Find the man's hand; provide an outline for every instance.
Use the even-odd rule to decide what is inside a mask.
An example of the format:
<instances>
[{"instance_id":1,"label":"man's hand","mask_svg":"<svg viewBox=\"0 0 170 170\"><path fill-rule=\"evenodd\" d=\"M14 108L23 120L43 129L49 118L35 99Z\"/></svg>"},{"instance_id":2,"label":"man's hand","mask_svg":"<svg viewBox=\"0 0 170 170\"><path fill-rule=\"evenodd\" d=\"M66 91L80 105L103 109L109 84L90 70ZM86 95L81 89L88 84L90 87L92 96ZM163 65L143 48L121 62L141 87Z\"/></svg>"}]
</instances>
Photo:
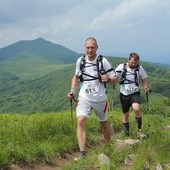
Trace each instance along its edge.
<instances>
[{"instance_id":1,"label":"man's hand","mask_svg":"<svg viewBox=\"0 0 170 170\"><path fill-rule=\"evenodd\" d=\"M110 81L109 77L105 74L102 75L101 73L101 81L104 83L110 82Z\"/></svg>"},{"instance_id":2,"label":"man's hand","mask_svg":"<svg viewBox=\"0 0 170 170\"><path fill-rule=\"evenodd\" d=\"M75 97L74 96L73 93L68 92L70 93L67 94L67 98L71 100Z\"/></svg>"},{"instance_id":3,"label":"man's hand","mask_svg":"<svg viewBox=\"0 0 170 170\"><path fill-rule=\"evenodd\" d=\"M151 90L148 86L144 86L144 89L145 93L150 93L151 91Z\"/></svg>"},{"instance_id":4,"label":"man's hand","mask_svg":"<svg viewBox=\"0 0 170 170\"><path fill-rule=\"evenodd\" d=\"M71 100L74 99L75 91L74 87L73 89L72 87L70 91L67 95L67 98Z\"/></svg>"}]
</instances>

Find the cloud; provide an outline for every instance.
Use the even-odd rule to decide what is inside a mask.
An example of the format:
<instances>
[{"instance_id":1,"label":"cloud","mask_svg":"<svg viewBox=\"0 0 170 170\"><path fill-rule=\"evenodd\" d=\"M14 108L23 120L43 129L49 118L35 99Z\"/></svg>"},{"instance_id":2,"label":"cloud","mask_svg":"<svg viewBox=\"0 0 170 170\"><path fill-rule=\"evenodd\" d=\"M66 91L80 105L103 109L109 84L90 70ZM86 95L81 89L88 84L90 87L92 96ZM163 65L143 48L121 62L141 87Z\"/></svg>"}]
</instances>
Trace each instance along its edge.
<instances>
[{"instance_id":1,"label":"cloud","mask_svg":"<svg viewBox=\"0 0 170 170\"><path fill-rule=\"evenodd\" d=\"M91 1L83 0L71 0L67 1L51 0L46 1L42 0L6 0L1 2L0 11L0 47L2 47L23 39L33 39L41 37L53 42L64 46L78 52L84 52L84 40L89 36L93 36L98 39L99 47L99 52L108 52L112 53L115 52L128 53L133 50L143 54L151 54L158 55L162 53L170 53L169 45L170 43L170 39L169 35L170 25L169 21L170 19L170 1L168 0L111 0L101 1L95 0Z\"/></svg>"},{"instance_id":2,"label":"cloud","mask_svg":"<svg viewBox=\"0 0 170 170\"><path fill-rule=\"evenodd\" d=\"M141 26L143 24L147 21L154 19L158 17L160 18L160 14L163 18L162 14L164 15L165 13L169 11L170 3L169 1L165 1L165 3L160 3L163 1L159 0L137 0L139 1L133 0L125 0L118 6L114 8L106 10L105 12L93 19L93 20L90 25L90 29L94 30L98 30L100 31L107 28L122 29L132 28L136 26L137 25ZM161 15L161 13L163 10L167 10L162 13Z\"/></svg>"},{"instance_id":3,"label":"cloud","mask_svg":"<svg viewBox=\"0 0 170 170\"><path fill-rule=\"evenodd\" d=\"M137 0L139 1L133 0L124 0L120 5L113 8L109 8L98 16L94 18L90 24L89 30L96 31L99 37L101 37L100 34L102 31L102 37L105 37L109 42L113 41L105 48L107 50L115 48L118 51L125 51L138 50L143 53L142 50L146 53L154 53L154 54L163 52L168 50L167 47L170 42L170 38L167 37L168 30L170 27L169 21L170 19L169 15L170 1L164 1L164 3L160 0ZM166 38L167 43L160 44Z\"/></svg>"}]
</instances>

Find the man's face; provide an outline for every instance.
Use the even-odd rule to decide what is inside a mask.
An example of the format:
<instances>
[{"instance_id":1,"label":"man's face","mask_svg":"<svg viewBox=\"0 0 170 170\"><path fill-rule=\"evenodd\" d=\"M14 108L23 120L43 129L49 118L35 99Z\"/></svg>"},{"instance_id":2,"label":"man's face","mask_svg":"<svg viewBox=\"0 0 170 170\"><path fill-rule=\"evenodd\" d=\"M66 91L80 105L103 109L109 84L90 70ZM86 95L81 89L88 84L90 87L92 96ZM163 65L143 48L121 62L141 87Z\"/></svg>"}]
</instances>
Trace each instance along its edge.
<instances>
[{"instance_id":1,"label":"man's face","mask_svg":"<svg viewBox=\"0 0 170 170\"><path fill-rule=\"evenodd\" d=\"M88 56L88 57L92 59L96 57L96 52L98 47L95 41L91 39L90 39L86 41L85 46L86 53Z\"/></svg>"},{"instance_id":2,"label":"man's face","mask_svg":"<svg viewBox=\"0 0 170 170\"><path fill-rule=\"evenodd\" d=\"M128 62L130 68L133 69L137 67L139 61L132 57Z\"/></svg>"}]
</instances>

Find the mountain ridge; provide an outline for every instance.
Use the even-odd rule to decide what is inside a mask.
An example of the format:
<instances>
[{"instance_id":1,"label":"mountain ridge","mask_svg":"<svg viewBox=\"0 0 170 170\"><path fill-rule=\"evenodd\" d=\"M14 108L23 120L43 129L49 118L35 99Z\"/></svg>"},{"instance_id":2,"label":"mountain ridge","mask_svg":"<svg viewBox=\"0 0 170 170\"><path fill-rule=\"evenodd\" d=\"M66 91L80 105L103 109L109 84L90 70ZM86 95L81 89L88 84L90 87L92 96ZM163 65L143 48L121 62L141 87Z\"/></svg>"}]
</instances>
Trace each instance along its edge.
<instances>
[{"instance_id":1,"label":"mountain ridge","mask_svg":"<svg viewBox=\"0 0 170 170\"><path fill-rule=\"evenodd\" d=\"M38 56L43 59L48 60L57 64L63 64L74 63L76 60L80 55L80 54L69 49L65 47L58 44L55 44L42 38L37 38L39 39L29 40L22 40L7 46L0 49L0 61L14 59L15 59L16 62L18 58L22 56Z\"/></svg>"}]
</instances>

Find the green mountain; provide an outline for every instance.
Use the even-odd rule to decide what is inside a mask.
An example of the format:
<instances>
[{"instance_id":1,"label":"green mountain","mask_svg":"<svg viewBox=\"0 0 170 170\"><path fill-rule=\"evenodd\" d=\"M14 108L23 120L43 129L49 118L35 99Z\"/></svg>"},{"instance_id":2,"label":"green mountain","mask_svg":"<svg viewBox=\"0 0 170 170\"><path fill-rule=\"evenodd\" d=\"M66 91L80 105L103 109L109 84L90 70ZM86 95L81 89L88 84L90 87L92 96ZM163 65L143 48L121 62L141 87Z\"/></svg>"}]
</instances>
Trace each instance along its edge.
<instances>
[{"instance_id":1,"label":"green mountain","mask_svg":"<svg viewBox=\"0 0 170 170\"><path fill-rule=\"evenodd\" d=\"M64 68L59 69L49 73L48 74L33 80L21 80L18 76L8 73L0 73L0 113L43 113L56 112L70 109L70 105L69 101L66 97L67 93L70 89L71 79L74 73L74 69L75 65L73 64L66 64ZM170 105L170 69L161 67L154 65L149 64L145 62L140 62L146 70L149 76L149 84L152 90L151 97L156 99L164 96L167 98L167 105ZM115 90L111 85L107 85L108 97L110 104L113 97L114 102L114 106L120 106L119 97L119 85L116 85ZM120 63L127 61L125 58L120 58L110 57L109 60L114 67ZM146 102L145 94L142 91L142 101Z\"/></svg>"},{"instance_id":2,"label":"green mountain","mask_svg":"<svg viewBox=\"0 0 170 170\"><path fill-rule=\"evenodd\" d=\"M70 104L66 96L66 95L70 88L71 79L74 73L75 63L77 59L81 54L79 54L59 45L50 42L40 38L35 40L27 41L20 41L4 48L0 49L0 113L29 113L56 112L65 110L70 108ZM162 66L158 66L151 63L141 61L142 66L145 68L149 76L149 84L153 92L152 93L155 98L159 96L164 96L168 97L167 105L169 101L170 91L170 69ZM116 85L115 90L111 85L107 85L108 97L109 101L114 100L114 105L120 106L119 98L119 94L118 85ZM119 64L127 61L127 58L113 57L107 57L110 62L114 68ZM145 94L143 94L142 99L144 102L145 98Z\"/></svg>"},{"instance_id":3,"label":"green mountain","mask_svg":"<svg viewBox=\"0 0 170 170\"><path fill-rule=\"evenodd\" d=\"M36 39L28 41L20 41L8 46L1 49L0 50L0 69L5 72L9 72L14 74L20 77L21 78L28 79L34 79L38 77L43 76L48 73L57 69L59 69L62 67L66 67L62 65L65 64L74 63L81 54L79 54L62 46L45 40L41 38Z\"/></svg>"},{"instance_id":4,"label":"green mountain","mask_svg":"<svg viewBox=\"0 0 170 170\"><path fill-rule=\"evenodd\" d=\"M54 112L64 110L69 108L69 102L66 97L67 92L69 91L70 87L71 78L74 72L73 71L74 66L72 65L68 65L63 69L57 70L50 73L44 76L34 80L21 80L16 76L9 73L0 73L0 113L31 113Z\"/></svg>"},{"instance_id":5,"label":"green mountain","mask_svg":"<svg viewBox=\"0 0 170 170\"><path fill-rule=\"evenodd\" d=\"M23 56L23 58L28 57L35 56L53 63L59 64L63 64L74 63L79 55L81 54L79 54L62 46L43 39L41 38L37 38L39 39L32 40L20 41L8 46L1 49L0 50L0 61L12 59L14 61L20 60Z\"/></svg>"}]
</instances>

